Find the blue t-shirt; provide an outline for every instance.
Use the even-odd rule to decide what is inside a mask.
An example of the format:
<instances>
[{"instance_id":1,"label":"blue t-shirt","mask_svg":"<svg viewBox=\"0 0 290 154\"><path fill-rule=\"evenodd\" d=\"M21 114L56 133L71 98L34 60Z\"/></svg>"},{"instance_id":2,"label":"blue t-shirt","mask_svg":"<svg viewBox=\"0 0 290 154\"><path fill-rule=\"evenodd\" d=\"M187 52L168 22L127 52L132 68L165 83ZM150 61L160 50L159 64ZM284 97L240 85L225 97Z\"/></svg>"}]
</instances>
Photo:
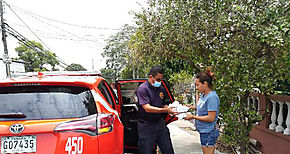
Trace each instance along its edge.
<instances>
[{"instance_id":1,"label":"blue t-shirt","mask_svg":"<svg viewBox=\"0 0 290 154\"><path fill-rule=\"evenodd\" d=\"M219 110L219 105L220 103L219 98L215 91L212 91L205 96L204 97L204 93L202 93L199 99L197 106L197 116L204 116L208 115L208 111L216 111L216 114L214 122L206 122L198 120L196 120L195 124L198 132L203 133L207 133L213 130L216 124L218 118Z\"/></svg>"}]
</instances>

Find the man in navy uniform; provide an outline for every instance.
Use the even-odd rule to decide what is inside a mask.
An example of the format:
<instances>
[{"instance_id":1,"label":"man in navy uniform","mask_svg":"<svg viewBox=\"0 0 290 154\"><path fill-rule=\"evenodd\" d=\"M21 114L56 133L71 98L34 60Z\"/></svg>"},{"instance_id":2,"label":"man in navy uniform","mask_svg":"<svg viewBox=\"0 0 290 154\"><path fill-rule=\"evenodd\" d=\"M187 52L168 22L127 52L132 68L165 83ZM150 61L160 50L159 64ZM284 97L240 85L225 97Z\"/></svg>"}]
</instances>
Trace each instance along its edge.
<instances>
[{"instance_id":1,"label":"man in navy uniform","mask_svg":"<svg viewBox=\"0 0 290 154\"><path fill-rule=\"evenodd\" d=\"M152 151L155 144L157 144L163 154L174 154L174 152L169 132L169 130L166 125L164 120L161 115L163 113L167 113L171 114L176 115L176 112L173 112L173 110L165 104L165 100L164 97L165 93L165 89L161 85L161 81L163 78L163 70L160 66L155 66L150 69L149 73L149 77L147 81L140 85L137 91L137 95L139 104L139 108L137 116L138 116L138 136L139 134L138 142L138 146L139 154L151 154Z\"/></svg>"}]
</instances>

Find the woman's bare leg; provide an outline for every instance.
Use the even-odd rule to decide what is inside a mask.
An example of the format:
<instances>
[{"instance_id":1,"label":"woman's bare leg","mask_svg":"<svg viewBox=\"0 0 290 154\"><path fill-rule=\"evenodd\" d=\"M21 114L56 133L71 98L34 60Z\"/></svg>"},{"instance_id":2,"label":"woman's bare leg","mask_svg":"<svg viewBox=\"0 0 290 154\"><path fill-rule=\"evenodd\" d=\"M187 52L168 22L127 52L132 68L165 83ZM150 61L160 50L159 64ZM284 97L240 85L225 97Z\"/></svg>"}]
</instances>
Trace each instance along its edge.
<instances>
[{"instance_id":1,"label":"woman's bare leg","mask_svg":"<svg viewBox=\"0 0 290 154\"><path fill-rule=\"evenodd\" d=\"M203 154L214 154L215 147L214 146L208 147L202 146L202 148Z\"/></svg>"}]
</instances>

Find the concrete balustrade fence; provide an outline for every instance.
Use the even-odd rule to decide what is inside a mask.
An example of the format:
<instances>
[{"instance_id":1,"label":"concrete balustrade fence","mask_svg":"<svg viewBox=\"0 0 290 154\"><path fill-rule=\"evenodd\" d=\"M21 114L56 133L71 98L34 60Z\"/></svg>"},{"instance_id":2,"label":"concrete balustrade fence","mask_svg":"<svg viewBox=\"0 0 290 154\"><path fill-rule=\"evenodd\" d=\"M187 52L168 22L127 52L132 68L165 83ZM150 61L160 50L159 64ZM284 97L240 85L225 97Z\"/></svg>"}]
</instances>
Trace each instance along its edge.
<instances>
[{"instance_id":1,"label":"concrete balustrade fence","mask_svg":"<svg viewBox=\"0 0 290 154\"><path fill-rule=\"evenodd\" d=\"M267 154L268 152L269 154L276 153L283 154L289 153L290 149L290 96L282 95L269 95L269 101L267 104L265 95L262 95L258 93L251 93L248 99L248 104L249 109L255 109L261 116L268 110L268 114L263 120L256 124L252 131L250 133L250 137L256 140L261 143L260 146L256 147L259 150Z\"/></svg>"}]
</instances>

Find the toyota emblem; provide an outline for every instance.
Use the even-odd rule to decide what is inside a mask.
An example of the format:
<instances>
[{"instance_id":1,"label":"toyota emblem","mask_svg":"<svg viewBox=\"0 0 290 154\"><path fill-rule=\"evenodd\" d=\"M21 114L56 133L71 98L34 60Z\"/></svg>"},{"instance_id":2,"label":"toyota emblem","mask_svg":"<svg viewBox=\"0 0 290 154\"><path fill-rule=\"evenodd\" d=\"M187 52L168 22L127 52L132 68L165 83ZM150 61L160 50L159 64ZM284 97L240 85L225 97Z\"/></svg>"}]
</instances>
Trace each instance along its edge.
<instances>
[{"instance_id":1,"label":"toyota emblem","mask_svg":"<svg viewBox=\"0 0 290 154\"><path fill-rule=\"evenodd\" d=\"M11 125L9 129L10 131L11 132L15 134L23 132L24 128L24 125L20 124L15 124Z\"/></svg>"}]
</instances>

